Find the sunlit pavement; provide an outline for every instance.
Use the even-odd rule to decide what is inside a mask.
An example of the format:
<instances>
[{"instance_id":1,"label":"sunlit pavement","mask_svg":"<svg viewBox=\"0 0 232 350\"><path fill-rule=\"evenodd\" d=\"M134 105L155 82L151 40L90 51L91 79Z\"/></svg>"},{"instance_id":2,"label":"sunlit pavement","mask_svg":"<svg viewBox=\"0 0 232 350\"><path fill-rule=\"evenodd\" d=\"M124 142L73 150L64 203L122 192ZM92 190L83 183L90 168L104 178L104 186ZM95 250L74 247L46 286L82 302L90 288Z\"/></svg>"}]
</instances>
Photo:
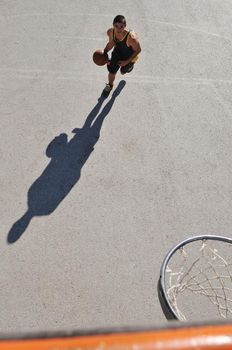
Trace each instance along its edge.
<instances>
[{"instance_id":1,"label":"sunlit pavement","mask_svg":"<svg viewBox=\"0 0 232 350\"><path fill-rule=\"evenodd\" d=\"M158 301L157 288L160 267L164 256L170 248L181 240L195 234L215 234L231 236L232 167L231 162L232 136L232 90L231 86L232 62L232 6L230 1L142 1L83 1L22 0L0 2L0 88L0 123L1 127L0 150L1 217L0 266L0 332L14 331L132 326L158 325L166 322ZM140 58L131 74L117 77L115 84L116 93L109 96L107 100L98 100L107 78L107 67L97 67L92 61L92 53L99 48L104 48L107 41L106 32L117 14L125 15L129 27L138 33L142 48Z\"/></svg>"}]
</instances>

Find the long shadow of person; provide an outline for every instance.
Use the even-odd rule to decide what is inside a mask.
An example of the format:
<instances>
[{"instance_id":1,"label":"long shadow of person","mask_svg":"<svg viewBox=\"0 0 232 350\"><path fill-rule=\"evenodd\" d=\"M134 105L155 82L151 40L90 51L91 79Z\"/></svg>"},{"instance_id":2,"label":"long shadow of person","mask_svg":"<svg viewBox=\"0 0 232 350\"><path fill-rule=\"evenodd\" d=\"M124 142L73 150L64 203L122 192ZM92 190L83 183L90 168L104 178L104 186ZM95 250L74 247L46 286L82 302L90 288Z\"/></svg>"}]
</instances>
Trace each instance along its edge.
<instances>
[{"instance_id":1,"label":"long shadow of person","mask_svg":"<svg viewBox=\"0 0 232 350\"><path fill-rule=\"evenodd\" d=\"M114 103L115 99L119 94L125 85L125 81L121 80L109 101L100 112L101 107L105 97L100 97L98 102L88 116L82 128L77 128L73 129L74 137L68 142L67 134L63 133L56 137L48 146L46 152L47 157L51 158L50 162L39 178L32 184L28 192L28 210L18 221L14 223L8 234L7 239L7 243L13 243L17 241L25 231L33 217L38 216L49 215L57 208L60 203L67 195L80 178L81 174L81 170L94 148L99 138L102 125L105 118L110 111Z\"/></svg>"}]
</instances>

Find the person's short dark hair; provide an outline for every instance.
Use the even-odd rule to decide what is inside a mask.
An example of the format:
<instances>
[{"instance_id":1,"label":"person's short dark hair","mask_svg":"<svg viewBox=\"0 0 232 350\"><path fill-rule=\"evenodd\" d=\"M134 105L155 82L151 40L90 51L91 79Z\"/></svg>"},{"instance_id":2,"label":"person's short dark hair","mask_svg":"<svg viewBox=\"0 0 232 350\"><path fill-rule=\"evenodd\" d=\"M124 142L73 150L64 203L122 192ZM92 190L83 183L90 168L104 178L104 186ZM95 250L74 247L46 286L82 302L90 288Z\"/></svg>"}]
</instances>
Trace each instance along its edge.
<instances>
[{"instance_id":1,"label":"person's short dark hair","mask_svg":"<svg viewBox=\"0 0 232 350\"><path fill-rule=\"evenodd\" d=\"M122 15L118 15L114 18L113 23L113 24L118 23L120 23L126 26L126 20L124 16Z\"/></svg>"}]
</instances>

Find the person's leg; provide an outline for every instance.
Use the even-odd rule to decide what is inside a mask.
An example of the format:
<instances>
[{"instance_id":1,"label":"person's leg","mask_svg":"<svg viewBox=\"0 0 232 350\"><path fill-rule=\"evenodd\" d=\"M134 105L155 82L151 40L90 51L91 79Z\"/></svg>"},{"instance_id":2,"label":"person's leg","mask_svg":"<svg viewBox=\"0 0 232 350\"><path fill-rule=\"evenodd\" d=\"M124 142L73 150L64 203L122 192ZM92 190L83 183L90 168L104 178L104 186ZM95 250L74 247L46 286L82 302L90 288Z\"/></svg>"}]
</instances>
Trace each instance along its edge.
<instances>
[{"instance_id":1,"label":"person's leg","mask_svg":"<svg viewBox=\"0 0 232 350\"><path fill-rule=\"evenodd\" d=\"M113 86L114 81L116 76L117 75L109 72L108 77L108 79L109 85Z\"/></svg>"},{"instance_id":2,"label":"person's leg","mask_svg":"<svg viewBox=\"0 0 232 350\"><path fill-rule=\"evenodd\" d=\"M119 70L120 67L119 66L117 63L117 58L115 54L112 54L112 57L109 65L107 65L108 72L108 83L104 89L102 93L102 95L106 97L108 96L110 92L113 88L114 81L118 70Z\"/></svg>"},{"instance_id":3,"label":"person's leg","mask_svg":"<svg viewBox=\"0 0 232 350\"><path fill-rule=\"evenodd\" d=\"M134 62L130 62L130 63L123 67L121 67L120 71L123 76L124 74L129 73L133 70L134 66Z\"/></svg>"}]
</instances>

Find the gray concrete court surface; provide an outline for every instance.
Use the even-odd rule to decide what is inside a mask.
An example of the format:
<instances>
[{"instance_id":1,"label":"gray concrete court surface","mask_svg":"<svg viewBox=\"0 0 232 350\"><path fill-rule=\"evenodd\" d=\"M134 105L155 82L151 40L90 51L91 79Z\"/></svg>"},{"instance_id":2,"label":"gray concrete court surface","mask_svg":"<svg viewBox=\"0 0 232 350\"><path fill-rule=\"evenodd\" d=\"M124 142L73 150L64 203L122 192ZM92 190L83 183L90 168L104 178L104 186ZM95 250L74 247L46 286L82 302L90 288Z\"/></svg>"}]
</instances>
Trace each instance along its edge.
<instances>
[{"instance_id":1,"label":"gray concrete court surface","mask_svg":"<svg viewBox=\"0 0 232 350\"><path fill-rule=\"evenodd\" d=\"M166 321L159 304L156 287L163 257L174 244L187 237L198 234L232 235L232 21L232 3L228 0L149 0L145 1L41 0L1 0L0 5L0 118L1 134L0 143L1 229L0 252L0 332L14 332L123 326L155 326ZM116 14L125 14L129 27L138 33L142 48L142 52L133 72L126 76L117 75L115 89L122 79L127 83L121 83L116 95L98 103L107 75L106 67L98 67L92 63L92 52L99 48L104 48L107 41L106 32Z\"/></svg>"}]
</instances>

